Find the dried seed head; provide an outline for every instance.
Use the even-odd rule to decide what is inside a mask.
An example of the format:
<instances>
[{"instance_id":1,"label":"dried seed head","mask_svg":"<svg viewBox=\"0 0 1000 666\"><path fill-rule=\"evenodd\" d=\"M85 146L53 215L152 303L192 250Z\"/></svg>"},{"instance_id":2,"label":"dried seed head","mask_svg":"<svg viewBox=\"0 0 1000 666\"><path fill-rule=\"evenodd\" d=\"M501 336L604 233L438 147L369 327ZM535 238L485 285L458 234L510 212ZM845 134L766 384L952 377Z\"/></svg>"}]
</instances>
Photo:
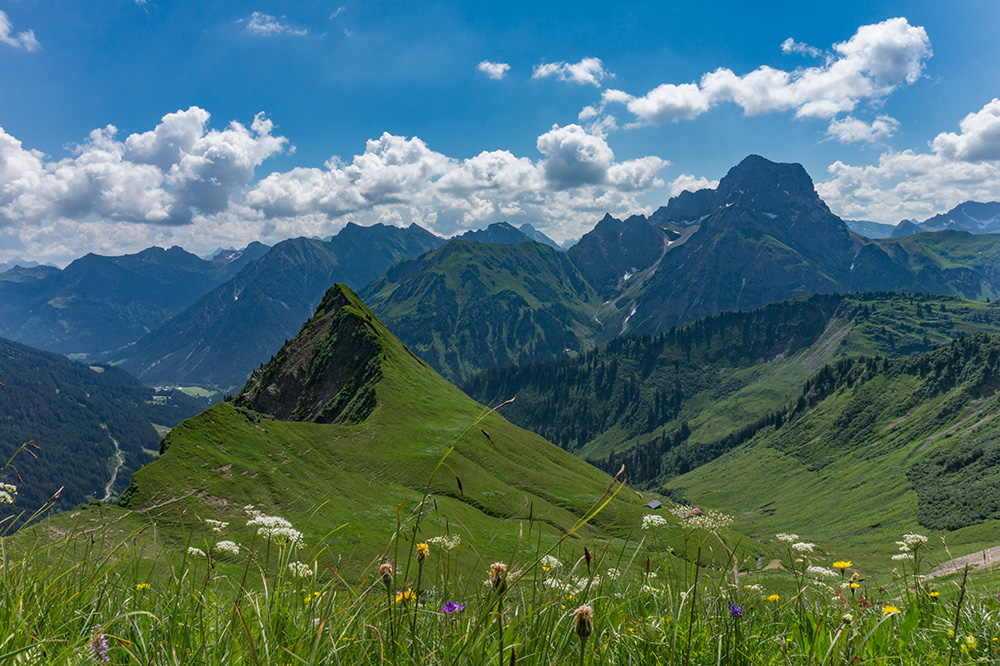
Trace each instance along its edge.
<instances>
[{"instance_id":1,"label":"dried seed head","mask_svg":"<svg viewBox=\"0 0 1000 666\"><path fill-rule=\"evenodd\" d=\"M575 623L575 632L582 641L586 641L593 632L593 610L590 605L584 604L574 611Z\"/></svg>"},{"instance_id":2,"label":"dried seed head","mask_svg":"<svg viewBox=\"0 0 1000 666\"><path fill-rule=\"evenodd\" d=\"M494 590L502 593L506 588L507 579L507 565L501 562L497 562L492 565L489 573L491 582Z\"/></svg>"},{"instance_id":3,"label":"dried seed head","mask_svg":"<svg viewBox=\"0 0 1000 666\"><path fill-rule=\"evenodd\" d=\"M391 562L386 562L381 564L378 571L383 583L387 590L391 590L393 581L394 567Z\"/></svg>"}]
</instances>

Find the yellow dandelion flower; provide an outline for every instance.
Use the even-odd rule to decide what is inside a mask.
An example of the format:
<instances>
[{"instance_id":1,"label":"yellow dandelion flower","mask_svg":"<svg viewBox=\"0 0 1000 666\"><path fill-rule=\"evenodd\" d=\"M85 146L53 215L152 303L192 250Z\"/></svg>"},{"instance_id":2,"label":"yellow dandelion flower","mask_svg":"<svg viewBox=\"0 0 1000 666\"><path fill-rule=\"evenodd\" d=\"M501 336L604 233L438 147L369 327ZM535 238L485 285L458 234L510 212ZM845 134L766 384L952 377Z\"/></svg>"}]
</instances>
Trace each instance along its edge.
<instances>
[{"instance_id":1,"label":"yellow dandelion flower","mask_svg":"<svg viewBox=\"0 0 1000 666\"><path fill-rule=\"evenodd\" d=\"M151 589L151 588L150 584L146 583L140 583L136 585L136 590L139 591L143 591Z\"/></svg>"},{"instance_id":2,"label":"yellow dandelion flower","mask_svg":"<svg viewBox=\"0 0 1000 666\"><path fill-rule=\"evenodd\" d=\"M936 599L937 598L941 595L940 594L939 592L935 590L936 591L931 591L929 594L929 596Z\"/></svg>"},{"instance_id":3,"label":"yellow dandelion flower","mask_svg":"<svg viewBox=\"0 0 1000 666\"><path fill-rule=\"evenodd\" d=\"M416 596L415 592L411 589L407 589L404 591L397 591L395 598L396 603L405 602L409 602L415 600Z\"/></svg>"},{"instance_id":4,"label":"yellow dandelion flower","mask_svg":"<svg viewBox=\"0 0 1000 666\"><path fill-rule=\"evenodd\" d=\"M771 594L767 599L769 602L776 603L780 601L780 596L777 594Z\"/></svg>"},{"instance_id":5,"label":"yellow dandelion flower","mask_svg":"<svg viewBox=\"0 0 1000 666\"><path fill-rule=\"evenodd\" d=\"M860 588L860 584L856 582L851 582L849 585L850 589L854 590Z\"/></svg>"},{"instance_id":6,"label":"yellow dandelion flower","mask_svg":"<svg viewBox=\"0 0 1000 666\"><path fill-rule=\"evenodd\" d=\"M833 568L840 570L842 572L848 568L852 566L852 561L837 561L832 564Z\"/></svg>"},{"instance_id":7,"label":"yellow dandelion flower","mask_svg":"<svg viewBox=\"0 0 1000 666\"><path fill-rule=\"evenodd\" d=\"M429 554L429 547L427 543L419 543L416 548L417 552L417 558L418 562L422 562Z\"/></svg>"},{"instance_id":8,"label":"yellow dandelion flower","mask_svg":"<svg viewBox=\"0 0 1000 666\"><path fill-rule=\"evenodd\" d=\"M883 609L883 615L899 614L900 612L898 608L894 606L890 605L886 605Z\"/></svg>"}]
</instances>

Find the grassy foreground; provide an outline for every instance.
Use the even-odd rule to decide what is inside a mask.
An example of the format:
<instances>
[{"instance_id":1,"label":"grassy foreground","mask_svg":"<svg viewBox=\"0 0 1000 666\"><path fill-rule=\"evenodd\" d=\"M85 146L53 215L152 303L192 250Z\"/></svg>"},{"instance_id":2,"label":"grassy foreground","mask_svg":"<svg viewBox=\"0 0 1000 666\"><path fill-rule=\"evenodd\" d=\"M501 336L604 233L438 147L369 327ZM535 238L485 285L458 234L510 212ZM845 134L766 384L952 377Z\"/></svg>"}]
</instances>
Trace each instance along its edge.
<instances>
[{"instance_id":1,"label":"grassy foreground","mask_svg":"<svg viewBox=\"0 0 1000 666\"><path fill-rule=\"evenodd\" d=\"M106 522L135 520L135 515L110 507L79 511L77 527L58 542L32 536L32 527L0 541L0 581L6 596L0 607L0 664L619 664L946 664L997 663L1000 604L995 596L972 591L964 578L921 580L932 545L917 535L902 535L897 569L887 576L870 575L847 561L827 562L818 547L794 535L777 535L786 552L765 567L742 556L739 539L725 528L728 517L712 512L696 515L688 506L645 516L626 539L610 540L580 556L569 538L553 540L536 520L509 523L515 545L502 562L480 561L469 571L458 562L479 548L474 535L447 534L418 543L420 509L400 517L388 539L387 558L373 562L363 579L348 582L333 566L322 566L318 535L304 534L279 516L267 516L248 505L243 522L257 531L247 544L227 540L228 524L208 521L189 526L187 548L161 543L152 524L108 543L108 529L87 529L90 512ZM596 514L615 491L610 490L579 523Z\"/></svg>"}]
</instances>

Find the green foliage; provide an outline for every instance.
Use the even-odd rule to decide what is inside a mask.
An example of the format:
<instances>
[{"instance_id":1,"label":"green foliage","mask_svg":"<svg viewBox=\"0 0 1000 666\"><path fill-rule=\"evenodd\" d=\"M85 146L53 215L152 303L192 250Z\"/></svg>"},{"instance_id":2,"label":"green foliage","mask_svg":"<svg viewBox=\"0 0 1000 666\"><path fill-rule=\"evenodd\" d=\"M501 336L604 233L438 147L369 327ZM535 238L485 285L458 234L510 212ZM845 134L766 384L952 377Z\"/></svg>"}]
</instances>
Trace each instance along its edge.
<instances>
[{"instance_id":1,"label":"green foliage","mask_svg":"<svg viewBox=\"0 0 1000 666\"><path fill-rule=\"evenodd\" d=\"M594 317L601 300L565 254L538 243L500 245L454 240L414 261L400 263L360 292L364 300L397 337L445 377L458 382L486 368L565 356L590 349L602 326Z\"/></svg>"},{"instance_id":2,"label":"green foliage","mask_svg":"<svg viewBox=\"0 0 1000 666\"><path fill-rule=\"evenodd\" d=\"M171 426L203 409L208 403L171 390L158 391L145 386L123 371L107 366L87 366L59 356L0 339L0 441L0 462L6 462L24 442L41 438L28 454L20 456L0 481L18 485L17 505L0 505L0 518L15 515L30 516L58 490L63 488L55 509L65 510L90 499L105 497L114 469L118 464L115 441L122 454L121 465L110 491L115 496L127 486L130 474L153 459L147 451L156 451L160 438L152 424Z\"/></svg>"},{"instance_id":3,"label":"green foliage","mask_svg":"<svg viewBox=\"0 0 1000 666\"><path fill-rule=\"evenodd\" d=\"M506 414L513 421L585 457L612 474L624 463L630 482L653 487L665 477L682 474L742 444L759 431L782 420L807 380L821 387L833 381L832 369L823 369L823 364L838 358L917 353L951 341L955 335L1000 331L1000 309L982 303L946 297L882 292L856 295L818 295L771 305L748 313L728 312L655 336L622 337L577 359L493 369L470 380L463 388L483 403L503 397L519 396ZM844 415L858 433L864 433L862 423ZM947 371L934 365L933 376ZM928 380L929 389L943 379Z\"/></svg>"},{"instance_id":4,"label":"green foliage","mask_svg":"<svg viewBox=\"0 0 1000 666\"><path fill-rule=\"evenodd\" d=\"M593 543L586 558L569 538L552 538L541 521L527 519L508 551L485 560L487 535L469 534L458 540L431 541L421 556L413 539L420 527L416 513L384 527L379 536L391 560L370 562L359 577L348 577L336 559L320 559L326 540L306 528L300 548L274 536L232 540L236 523L203 523L191 518L177 541L163 539L155 524L108 506L78 511L73 522L48 523L45 537L26 534L0 542L0 583L17 601L0 605L0 661L10 663L387 664L661 664L930 664L992 663L1000 658L996 630L999 601L973 577L920 583L916 574L932 547L921 545L897 575L886 575L846 561L841 573L830 569L836 558L772 539L771 566L762 568L729 530L718 530L719 516L701 520L652 515L644 528L633 525L626 538ZM239 523L269 520L250 507ZM460 565L464 553L473 555L471 568Z\"/></svg>"}]
</instances>

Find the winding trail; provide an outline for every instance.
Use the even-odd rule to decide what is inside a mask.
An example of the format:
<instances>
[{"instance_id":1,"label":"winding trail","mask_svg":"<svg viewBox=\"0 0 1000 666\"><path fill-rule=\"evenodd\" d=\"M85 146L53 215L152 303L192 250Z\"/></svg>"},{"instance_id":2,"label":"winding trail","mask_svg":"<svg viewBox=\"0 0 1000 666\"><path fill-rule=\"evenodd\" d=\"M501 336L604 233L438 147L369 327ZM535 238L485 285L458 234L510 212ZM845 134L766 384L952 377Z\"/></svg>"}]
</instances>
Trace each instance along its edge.
<instances>
[{"instance_id":1,"label":"winding trail","mask_svg":"<svg viewBox=\"0 0 1000 666\"><path fill-rule=\"evenodd\" d=\"M105 497L100 501L105 502L111 499L112 490L117 478L119 471L124 463L124 455L117 440L109 435L109 436L115 447L115 452L114 456L117 460L110 479L105 489ZM105 424L101 424L101 427L107 431L107 428Z\"/></svg>"},{"instance_id":2,"label":"winding trail","mask_svg":"<svg viewBox=\"0 0 1000 666\"><path fill-rule=\"evenodd\" d=\"M980 568L989 568L1000 564L1000 546L996 546L978 552L952 559L937 565L926 575L925 579L929 579L960 572L968 564L971 569Z\"/></svg>"}]
</instances>

